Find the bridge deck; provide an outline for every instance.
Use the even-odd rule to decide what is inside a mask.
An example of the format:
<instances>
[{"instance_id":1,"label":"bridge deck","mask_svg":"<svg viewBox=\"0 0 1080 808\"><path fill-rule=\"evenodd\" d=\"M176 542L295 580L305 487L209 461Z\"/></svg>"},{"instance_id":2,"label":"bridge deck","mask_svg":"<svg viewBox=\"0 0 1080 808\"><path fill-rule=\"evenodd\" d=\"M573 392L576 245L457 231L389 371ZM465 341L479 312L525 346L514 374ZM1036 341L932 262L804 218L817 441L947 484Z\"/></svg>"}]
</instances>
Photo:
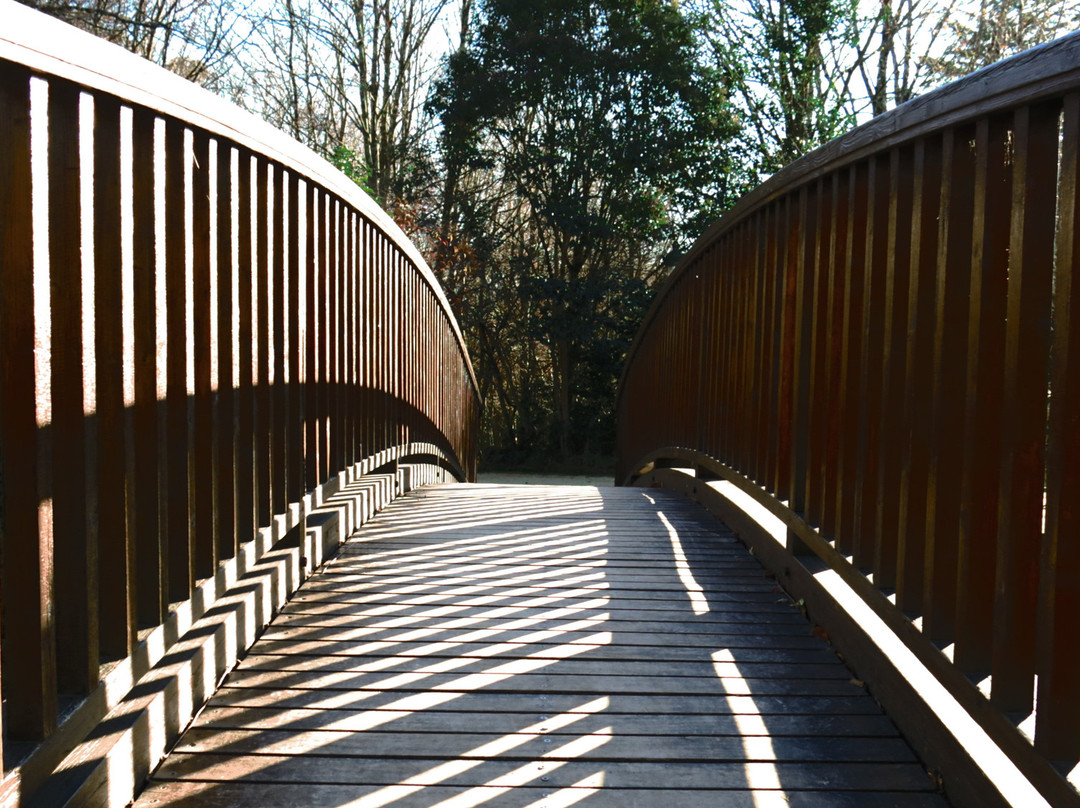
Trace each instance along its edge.
<instances>
[{"instance_id":1,"label":"bridge deck","mask_svg":"<svg viewBox=\"0 0 1080 808\"><path fill-rule=\"evenodd\" d=\"M136 808L166 805L377 808L585 805L596 808L723 806L942 806L927 775L893 725L746 550L719 523L664 491L570 487L454 485L422 489L394 503L346 543L341 554L308 582L236 669L144 790Z\"/></svg>"}]
</instances>

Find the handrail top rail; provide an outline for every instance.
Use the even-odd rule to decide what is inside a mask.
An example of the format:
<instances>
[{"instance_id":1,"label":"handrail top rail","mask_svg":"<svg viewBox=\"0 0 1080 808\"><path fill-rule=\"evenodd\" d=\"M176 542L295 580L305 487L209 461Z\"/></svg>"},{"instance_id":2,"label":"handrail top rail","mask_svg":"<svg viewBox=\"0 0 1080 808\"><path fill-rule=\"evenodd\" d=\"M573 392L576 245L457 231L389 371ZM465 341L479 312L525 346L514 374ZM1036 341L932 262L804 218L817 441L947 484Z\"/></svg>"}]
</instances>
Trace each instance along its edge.
<instances>
[{"instance_id":1,"label":"handrail top rail","mask_svg":"<svg viewBox=\"0 0 1080 808\"><path fill-rule=\"evenodd\" d=\"M1080 87L1080 32L1076 32L1002 60L911 100L857 127L793 161L741 198L702 234L666 277L656 292L627 355L617 389L617 401L621 398L626 376L641 339L671 290L714 240L755 211L779 197L839 168L912 141L925 134L964 124L978 117L1001 113L1022 103L1030 104L1063 91Z\"/></svg>"},{"instance_id":2,"label":"handrail top rail","mask_svg":"<svg viewBox=\"0 0 1080 808\"><path fill-rule=\"evenodd\" d=\"M393 219L362 189L321 156L257 116L203 88L123 48L13 0L0 0L0 59L20 64L32 71L62 79L185 122L273 161L336 194L381 228L413 263L443 310L459 345L474 392L479 396L479 387L460 326L437 278L421 254Z\"/></svg>"}]
</instances>

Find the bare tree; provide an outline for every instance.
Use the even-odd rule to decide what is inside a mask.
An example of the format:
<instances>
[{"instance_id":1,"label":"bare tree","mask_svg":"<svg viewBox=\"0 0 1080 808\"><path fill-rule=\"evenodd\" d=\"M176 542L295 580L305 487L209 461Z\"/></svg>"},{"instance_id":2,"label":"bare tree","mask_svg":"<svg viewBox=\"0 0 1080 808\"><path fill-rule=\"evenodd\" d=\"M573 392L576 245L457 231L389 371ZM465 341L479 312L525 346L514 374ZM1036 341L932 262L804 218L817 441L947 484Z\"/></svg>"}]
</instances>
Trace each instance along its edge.
<instances>
[{"instance_id":1,"label":"bare tree","mask_svg":"<svg viewBox=\"0 0 1080 808\"><path fill-rule=\"evenodd\" d=\"M928 69L937 81L942 82L960 77L1012 55L1052 40L1080 26L1080 3L1075 0L980 0L976 3L959 4L951 9L943 21L952 44L941 56L927 60Z\"/></svg>"},{"instance_id":2,"label":"bare tree","mask_svg":"<svg viewBox=\"0 0 1080 808\"><path fill-rule=\"evenodd\" d=\"M408 196L416 166L431 131L430 120L423 114L428 85L439 65L432 43L437 24L451 0L279 0L255 27L260 38L258 52L247 61L254 91L248 99L265 117L332 159L391 210Z\"/></svg>"},{"instance_id":3,"label":"bare tree","mask_svg":"<svg viewBox=\"0 0 1080 808\"><path fill-rule=\"evenodd\" d=\"M232 59L244 40L243 9L231 0L20 0L27 5L117 44L191 80L220 91L228 73Z\"/></svg>"}]
</instances>

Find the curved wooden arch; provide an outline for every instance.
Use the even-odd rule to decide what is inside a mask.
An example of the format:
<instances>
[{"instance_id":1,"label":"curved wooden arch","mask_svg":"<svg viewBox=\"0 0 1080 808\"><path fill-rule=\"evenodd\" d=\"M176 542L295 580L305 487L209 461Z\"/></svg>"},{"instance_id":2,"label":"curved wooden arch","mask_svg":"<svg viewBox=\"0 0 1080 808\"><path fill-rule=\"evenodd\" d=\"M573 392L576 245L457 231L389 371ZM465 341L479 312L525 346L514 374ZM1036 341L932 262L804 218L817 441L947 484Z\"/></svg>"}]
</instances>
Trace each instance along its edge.
<instances>
[{"instance_id":1,"label":"curved wooden arch","mask_svg":"<svg viewBox=\"0 0 1080 808\"><path fill-rule=\"evenodd\" d=\"M0 481L3 749L6 767L0 805L124 804L217 679L322 555L325 535L343 536L409 485L475 478L480 395L461 331L438 281L398 226L362 190L324 160L260 120L137 56L14 2L0 0Z\"/></svg>"},{"instance_id":2,"label":"curved wooden arch","mask_svg":"<svg viewBox=\"0 0 1080 808\"><path fill-rule=\"evenodd\" d=\"M947 646L953 657L930 666L1052 805L1075 805L1080 764L1080 629L1073 583L1080 578L1080 522L1071 503L1080 493L1080 477L1073 462L1080 439L1075 311L1080 304L1073 271L1079 260L1080 35L1073 35L999 63L893 110L791 164L741 200L700 238L660 287L633 344L618 390L618 483L655 481L689 491L695 486L661 467L687 464L704 479L736 480L762 506L806 534L791 547L846 566L866 601L881 604L865 583L894 594L896 624L919 656L936 659ZM946 787L961 801L1000 800L994 785L977 792L987 773L950 774L946 762ZM893 706L902 716L911 703L900 700ZM988 701L969 680L982 680ZM904 613L918 615L919 632Z\"/></svg>"}]
</instances>

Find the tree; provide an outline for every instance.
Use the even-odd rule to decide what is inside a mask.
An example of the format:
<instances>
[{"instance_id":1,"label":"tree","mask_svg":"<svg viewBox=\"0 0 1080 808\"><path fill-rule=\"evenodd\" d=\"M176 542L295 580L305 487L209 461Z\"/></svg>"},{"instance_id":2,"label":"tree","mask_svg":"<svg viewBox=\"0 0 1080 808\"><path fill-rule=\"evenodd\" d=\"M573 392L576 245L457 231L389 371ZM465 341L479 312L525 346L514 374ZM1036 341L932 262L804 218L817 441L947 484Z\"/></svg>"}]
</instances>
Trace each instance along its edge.
<instances>
[{"instance_id":1,"label":"tree","mask_svg":"<svg viewBox=\"0 0 1080 808\"><path fill-rule=\"evenodd\" d=\"M227 0L19 0L27 5L119 45L187 78L215 90L223 89L222 82L243 39L242 10Z\"/></svg>"},{"instance_id":2,"label":"tree","mask_svg":"<svg viewBox=\"0 0 1080 808\"><path fill-rule=\"evenodd\" d=\"M978 0L978 3L958 4L943 21L953 43L941 56L928 60L928 66L934 78L941 82L953 80L1012 55L1052 40L1080 26L1080 3L1074 0Z\"/></svg>"},{"instance_id":3,"label":"tree","mask_svg":"<svg viewBox=\"0 0 1080 808\"><path fill-rule=\"evenodd\" d=\"M517 437L530 433L565 455L599 447L613 432L613 393L621 358L643 311L647 286L663 271L662 259L676 247L690 218L711 218L734 197L729 180L734 163L724 146L733 133L725 86L700 63L692 28L674 5L656 0L538 0L532 3L490 0L482 3L475 38L451 58L433 102L444 127L443 153L447 173L458 177L444 202L444 248L469 244L476 261L455 267L436 261L451 289L481 274L486 295L499 297L494 309L466 324L480 348L476 361L506 407L499 416ZM483 344L524 341L527 356L507 357ZM535 398L541 394L547 403L538 413Z\"/></svg>"},{"instance_id":4,"label":"tree","mask_svg":"<svg viewBox=\"0 0 1080 808\"><path fill-rule=\"evenodd\" d=\"M808 151L850 129L855 120L849 81L857 65L849 58L858 36L855 0L749 0L744 4L730 4L721 0L713 0L698 20L703 37L708 45L719 73L737 94L752 172L769 175Z\"/></svg>"},{"instance_id":5,"label":"tree","mask_svg":"<svg viewBox=\"0 0 1080 808\"><path fill-rule=\"evenodd\" d=\"M415 200L417 185L430 186L432 177L417 175L428 169L427 150L432 130L423 110L427 89L438 63L429 52L429 38L450 0L277 0L257 26L259 48L247 62L251 87L259 90L248 99L266 118L334 161L393 213L402 213Z\"/></svg>"}]
</instances>

